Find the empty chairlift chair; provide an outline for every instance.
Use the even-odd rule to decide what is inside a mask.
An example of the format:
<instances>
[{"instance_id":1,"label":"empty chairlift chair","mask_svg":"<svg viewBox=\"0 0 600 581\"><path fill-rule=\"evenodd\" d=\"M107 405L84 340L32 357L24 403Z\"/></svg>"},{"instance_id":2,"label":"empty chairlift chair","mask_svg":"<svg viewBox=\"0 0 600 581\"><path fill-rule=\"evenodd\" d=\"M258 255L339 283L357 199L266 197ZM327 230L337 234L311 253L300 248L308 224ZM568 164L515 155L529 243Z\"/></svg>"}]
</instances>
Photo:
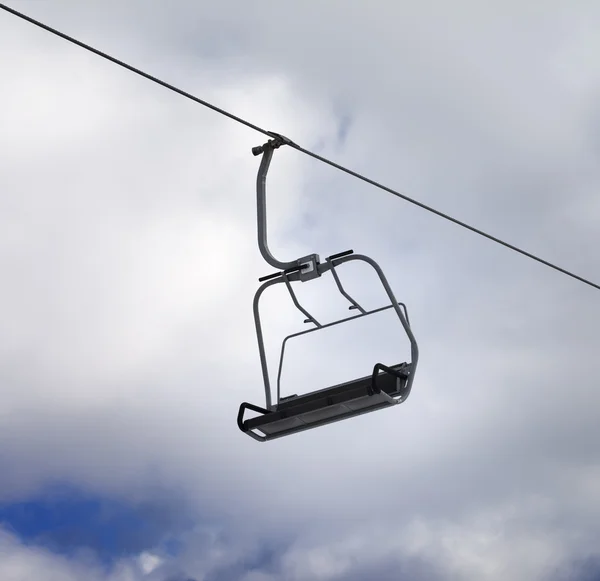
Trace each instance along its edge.
<instances>
[{"instance_id":1,"label":"empty chairlift chair","mask_svg":"<svg viewBox=\"0 0 600 581\"><path fill-rule=\"evenodd\" d=\"M382 270L376 262L367 256L354 254L352 250L331 256L321 263L318 255L312 254L290 262L282 262L274 258L268 247L266 233L266 176L275 149L291 142L283 136L272 134L273 140L253 149L253 155L262 155L257 181L258 242L262 257L279 272L259 279L262 284L256 292L253 305L255 323L265 391L265 408L245 402L240 405L237 422L240 430L258 441L266 441L399 404L405 401L410 394L418 359L418 347L410 326L405 304L398 303ZM357 379L303 394L281 397L280 380L286 344L289 339L383 311L389 309L394 310L409 339L411 347L411 361L388 366L377 362L370 373ZM277 284L285 284L293 302L313 327L286 337L282 344L278 371L276 402L273 402L259 310L259 301L262 294L267 288ZM339 291L351 303L349 308L359 314L325 324L319 323L298 301L293 288L294 283L311 281L328 272L332 275ZM342 285L337 268L351 261L361 261L370 265L376 272L389 298L390 304L368 312L348 294ZM245 419L247 409L259 414L254 417Z\"/></svg>"}]
</instances>

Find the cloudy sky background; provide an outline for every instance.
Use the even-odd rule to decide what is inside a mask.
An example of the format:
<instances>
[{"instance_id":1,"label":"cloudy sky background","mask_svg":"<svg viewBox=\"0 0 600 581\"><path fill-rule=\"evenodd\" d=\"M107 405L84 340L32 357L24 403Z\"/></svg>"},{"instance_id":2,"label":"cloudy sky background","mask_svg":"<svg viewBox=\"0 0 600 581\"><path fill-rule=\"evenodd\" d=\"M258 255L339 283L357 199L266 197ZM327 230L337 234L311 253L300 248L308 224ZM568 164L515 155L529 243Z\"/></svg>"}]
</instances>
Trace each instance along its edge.
<instances>
[{"instance_id":1,"label":"cloudy sky background","mask_svg":"<svg viewBox=\"0 0 600 581\"><path fill-rule=\"evenodd\" d=\"M271 250L283 261L316 251L323 257L350 247L379 261L400 300L406 302L422 355L411 398L401 407L261 445L242 435L234 422L239 402L264 400L250 304L260 276L271 272L256 249L255 178L259 160L249 153L265 137L0 11L0 265L2 269L0 312L0 579L87 579L101 581L439 579L592 580L600 577L600 398L598 394L600 293L285 147L276 152L267 186ZM259 8L246 2L86 3L31 0L6 4L319 153L597 282L599 281L600 155L600 46L595 28L600 9L594 2L427 2L418 7L390 2L265 2ZM397 321L386 315L291 344L283 376L285 393L309 390L369 373L375 360L398 364L410 355ZM270 354L276 356L281 336L303 326L284 292L265 293L264 308ZM302 299L324 321L348 312L329 278L298 289ZM386 299L368 269L350 266L342 273L348 290L372 307Z\"/></svg>"}]
</instances>

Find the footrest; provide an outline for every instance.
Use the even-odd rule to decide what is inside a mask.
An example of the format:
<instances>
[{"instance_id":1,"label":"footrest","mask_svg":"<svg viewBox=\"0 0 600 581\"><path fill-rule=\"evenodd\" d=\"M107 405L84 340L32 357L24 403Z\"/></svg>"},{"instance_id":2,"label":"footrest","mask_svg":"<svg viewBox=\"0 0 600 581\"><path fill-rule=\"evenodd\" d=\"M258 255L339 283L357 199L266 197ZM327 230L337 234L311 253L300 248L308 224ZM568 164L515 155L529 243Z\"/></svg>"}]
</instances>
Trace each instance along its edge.
<instances>
[{"instance_id":1,"label":"footrest","mask_svg":"<svg viewBox=\"0 0 600 581\"><path fill-rule=\"evenodd\" d=\"M240 429L255 439L262 441L278 438L398 404L405 400L408 395L406 388L411 368L411 364L403 363L389 367L379 364L375 365L372 375L300 396L291 396L281 400L276 409L271 411L246 403L241 404L238 416L238 425ZM262 414L256 417L243 420L246 408Z\"/></svg>"}]
</instances>

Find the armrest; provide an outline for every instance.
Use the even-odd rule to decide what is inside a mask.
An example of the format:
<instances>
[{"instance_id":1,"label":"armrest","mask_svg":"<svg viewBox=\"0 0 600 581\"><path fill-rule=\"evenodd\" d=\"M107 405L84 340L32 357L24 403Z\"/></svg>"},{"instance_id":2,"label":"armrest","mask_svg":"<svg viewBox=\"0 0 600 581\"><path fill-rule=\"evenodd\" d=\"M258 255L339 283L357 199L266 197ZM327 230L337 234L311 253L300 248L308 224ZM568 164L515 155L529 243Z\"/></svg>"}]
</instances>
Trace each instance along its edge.
<instances>
[{"instance_id":1,"label":"armrest","mask_svg":"<svg viewBox=\"0 0 600 581\"><path fill-rule=\"evenodd\" d=\"M240 406L237 418L237 422L239 429L243 432L247 432L248 428L244 424L243 417L246 409L251 409L249 410L255 411L259 413L266 414L271 413L265 409L246 402L243 402Z\"/></svg>"},{"instance_id":2,"label":"armrest","mask_svg":"<svg viewBox=\"0 0 600 581\"><path fill-rule=\"evenodd\" d=\"M382 371L396 377L400 379L405 379L408 377L408 373L403 370L397 370L380 363L376 363L374 367L372 377L371 386L371 390L372 394L377 394L381 393L381 388L377 384L377 378L379 374L379 371Z\"/></svg>"}]
</instances>

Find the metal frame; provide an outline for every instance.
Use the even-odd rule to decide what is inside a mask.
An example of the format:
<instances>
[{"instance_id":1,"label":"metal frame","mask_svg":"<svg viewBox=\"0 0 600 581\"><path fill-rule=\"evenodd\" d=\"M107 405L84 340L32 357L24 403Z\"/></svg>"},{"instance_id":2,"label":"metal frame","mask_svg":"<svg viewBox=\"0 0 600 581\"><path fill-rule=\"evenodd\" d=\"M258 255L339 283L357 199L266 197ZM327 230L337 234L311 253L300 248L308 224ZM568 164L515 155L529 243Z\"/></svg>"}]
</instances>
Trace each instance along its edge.
<instances>
[{"instance_id":1,"label":"metal frame","mask_svg":"<svg viewBox=\"0 0 600 581\"><path fill-rule=\"evenodd\" d=\"M291 334L285 337L282 343L278 368L277 381L277 406L281 400L281 379L285 350L288 340L322 329L330 327L370 315L385 311L393 307L392 304L369 311L366 311L360 315L345 318L323 325L321 325L317 328L310 329ZM397 304L402 307L406 317L406 307L402 302Z\"/></svg>"},{"instance_id":2,"label":"metal frame","mask_svg":"<svg viewBox=\"0 0 600 581\"><path fill-rule=\"evenodd\" d=\"M335 267L354 260L365 262L375 270L390 300L390 304L370 311L366 311L359 314L324 325L318 324L314 328L296 333L285 338L282 347L277 385L277 404L280 399L280 386L281 366L285 345L288 339L311 332L380 312L390 308L394 309L409 339L411 346L411 373L408 380L406 395L402 401L404 401L410 392L418 360L418 346L409 324L408 319L401 307L406 308L404 304L398 302L380 266L372 259L363 255L354 254L334 259L329 259L326 263L318 265L319 275L329 271L335 272ZM260 298L265 290L274 285L287 282L288 290L292 289L290 282L299 280L299 273L295 272L290 274L282 273L278 276L264 282L256 292L253 303L254 318L265 391L266 409L273 412L278 404L273 405L270 380L259 309ZM297 307L314 322L310 314L300 306L292 290L292 297Z\"/></svg>"},{"instance_id":3,"label":"metal frame","mask_svg":"<svg viewBox=\"0 0 600 581\"><path fill-rule=\"evenodd\" d=\"M252 149L254 156L262 154L262 157L257 176L257 208L258 244L261 255L269 265L286 273L300 272L300 280L307 281L320 276L317 267L319 263L319 257L316 253L291 261L281 261L275 258L269 249L267 239L266 180L274 150L284 144L293 144L290 140L278 134L270 133L276 138L261 146Z\"/></svg>"},{"instance_id":4,"label":"metal frame","mask_svg":"<svg viewBox=\"0 0 600 581\"><path fill-rule=\"evenodd\" d=\"M289 339L312 332L390 309L394 309L409 339L411 347L411 361L409 365L410 370L405 389L400 398L393 398L385 394L391 403L400 403L406 399L410 393L418 360L418 346L411 329L405 304L398 302L380 266L372 259L364 255L354 254L352 250L329 256L323 264L316 253L291 261L281 261L275 258L268 247L267 235L266 184L267 176L274 150L283 145L294 145L288 138L275 133L270 133L273 139L261 146L253 148L252 152L255 156L263 154L257 176L257 224L259 250L265 261L280 271L258 279L263 283L256 292L253 303L253 312L265 392L265 409L248 403L242 404L238 421L240 426L244 407L263 414L276 411L281 399L280 383L285 347ZM267 288L281 283L285 284L295 306L306 318L305 322L314 324L314 328L289 335L284 339L281 350L277 380L277 399L274 405L272 399L272 393L259 309L260 298ZM359 314L322 325L305 309L299 303L293 289L292 283L299 281L305 282L321 276L328 271L331 272L340 293L351 303L349 310L358 310ZM390 305L367 311L344 290L336 269L337 267L351 261L361 261L370 265L376 272L390 300ZM376 380L380 370L395 375L399 372L378 362L373 369L373 386L376 387ZM265 439L249 432L251 436L260 441Z\"/></svg>"},{"instance_id":5,"label":"metal frame","mask_svg":"<svg viewBox=\"0 0 600 581\"><path fill-rule=\"evenodd\" d=\"M263 154L260 165L257 178L257 201L258 243L261 254L267 263L273 267L284 271L297 266L297 260L286 262L277 260L272 254L269 249L267 241L267 220L266 197L266 179L274 151L273 147L267 147Z\"/></svg>"}]
</instances>

